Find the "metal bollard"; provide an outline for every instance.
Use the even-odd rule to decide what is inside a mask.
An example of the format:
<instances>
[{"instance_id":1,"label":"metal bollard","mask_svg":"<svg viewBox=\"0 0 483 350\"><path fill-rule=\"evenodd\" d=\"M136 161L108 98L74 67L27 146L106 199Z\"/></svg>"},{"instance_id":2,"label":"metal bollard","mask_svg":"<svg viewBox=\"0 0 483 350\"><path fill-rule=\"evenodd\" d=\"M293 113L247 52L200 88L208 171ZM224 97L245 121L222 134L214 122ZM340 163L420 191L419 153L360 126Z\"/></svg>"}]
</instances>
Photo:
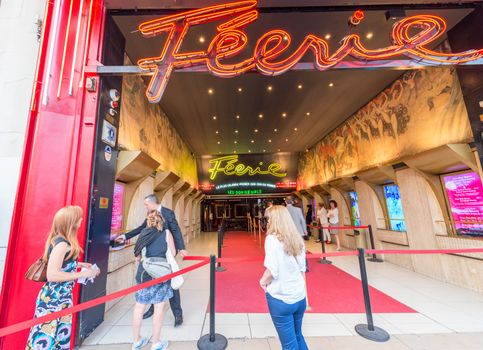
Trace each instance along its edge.
<instances>
[{"instance_id":1,"label":"metal bollard","mask_svg":"<svg viewBox=\"0 0 483 350\"><path fill-rule=\"evenodd\" d=\"M198 340L197 344L198 350L223 350L227 348L228 342L227 338L222 335L215 332L215 270L216 258L213 254L210 257L210 330L209 334L204 335Z\"/></svg>"},{"instance_id":2,"label":"metal bollard","mask_svg":"<svg viewBox=\"0 0 483 350\"><path fill-rule=\"evenodd\" d=\"M360 269L362 286L364 299L367 322L367 324L359 324L355 326L356 332L361 336L369 340L380 342L384 342L389 340L390 338L389 334L383 329L374 325L371 306L369 290L366 267L365 262L365 253L364 249L358 248L358 257Z\"/></svg>"},{"instance_id":3,"label":"metal bollard","mask_svg":"<svg viewBox=\"0 0 483 350\"><path fill-rule=\"evenodd\" d=\"M369 237L370 239L371 249L375 249L375 245L373 233L371 225L368 225ZM366 260L373 262L383 262L383 260L377 257L373 252L372 257L371 257Z\"/></svg>"},{"instance_id":4,"label":"metal bollard","mask_svg":"<svg viewBox=\"0 0 483 350\"><path fill-rule=\"evenodd\" d=\"M217 254L218 258L221 258L222 256L222 252L223 236L223 232L221 227L218 231L218 235ZM221 262L218 262L216 268L216 272L222 272L226 271L226 268L221 266Z\"/></svg>"},{"instance_id":5,"label":"metal bollard","mask_svg":"<svg viewBox=\"0 0 483 350\"><path fill-rule=\"evenodd\" d=\"M324 237L323 232L323 227L322 225L319 229L319 235L321 239L322 253L324 254L326 253ZM324 255L318 262L322 264L332 264L332 261L328 260Z\"/></svg>"}]
</instances>

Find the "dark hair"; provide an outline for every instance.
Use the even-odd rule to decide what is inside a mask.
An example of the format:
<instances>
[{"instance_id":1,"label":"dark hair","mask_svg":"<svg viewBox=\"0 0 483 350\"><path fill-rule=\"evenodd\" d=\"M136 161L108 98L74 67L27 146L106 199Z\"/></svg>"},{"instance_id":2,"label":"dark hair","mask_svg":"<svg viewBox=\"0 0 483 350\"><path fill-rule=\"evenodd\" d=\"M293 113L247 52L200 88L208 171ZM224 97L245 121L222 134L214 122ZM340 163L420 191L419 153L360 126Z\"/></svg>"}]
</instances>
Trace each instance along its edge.
<instances>
[{"instance_id":1,"label":"dark hair","mask_svg":"<svg viewBox=\"0 0 483 350\"><path fill-rule=\"evenodd\" d=\"M330 206L330 203L333 203L335 208L337 208L337 206L338 206L336 201L334 200L330 200L329 203Z\"/></svg>"},{"instance_id":2,"label":"dark hair","mask_svg":"<svg viewBox=\"0 0 483 350\"><path fill-rule=\"evenodd\" d=\"M294 198L293 196L289 196L285 198L285 202L288 204L293 204L294 202Z\"/></svg>"},{"instance_id":3,"label":"dark hair","mask_svg":"<svg viewBox=\"0 0 483 350\"><path fill-rule=\"evenodd\" d=\"M156 195L155 194L152 194L148 195L143 199L153 203L159 204L159 201Z\"/></svg>"},{"instance_id":4,"label":"dark hair","mask_svg":"<svg viewBox=\"0 0 483 350\"><path fill-rule=\"evenodd\" d=\"M322 202L318 203L319 206L325 208L325 204Z\"/></svg>"}]
</instances>

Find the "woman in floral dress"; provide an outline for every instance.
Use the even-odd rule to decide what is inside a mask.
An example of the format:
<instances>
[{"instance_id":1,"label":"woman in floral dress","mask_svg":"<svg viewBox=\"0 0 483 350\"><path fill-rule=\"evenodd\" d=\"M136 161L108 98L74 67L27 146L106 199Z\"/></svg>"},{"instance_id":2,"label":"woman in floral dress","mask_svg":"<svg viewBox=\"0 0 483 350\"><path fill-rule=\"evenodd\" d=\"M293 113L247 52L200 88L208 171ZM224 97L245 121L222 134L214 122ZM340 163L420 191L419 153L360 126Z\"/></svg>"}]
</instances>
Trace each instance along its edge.
<instances>
[{"instance_id":1,"label":"woman in floral dress","mask_svg":"<svg viewBox=\"0 0 483 350\"><path fill-rule=\"evenodd\" d=\"M43 258L48 261L47 272L47 281L40 291L36 301L35 318L50 314L72 306L73 302L72 292L76 279L83 277L90 278L99 275L99 269L93 269L90 264L78 262L77 260L81 250L77 237L77 233L82 221L82 209L77 206L68 206L61 209L56 213L45 247ZM72 314L32 327L25 350L59 350L70 349L71 326ZM83 271L77 272L77 267L85 267Z\"/></svg>"}]
</instances>

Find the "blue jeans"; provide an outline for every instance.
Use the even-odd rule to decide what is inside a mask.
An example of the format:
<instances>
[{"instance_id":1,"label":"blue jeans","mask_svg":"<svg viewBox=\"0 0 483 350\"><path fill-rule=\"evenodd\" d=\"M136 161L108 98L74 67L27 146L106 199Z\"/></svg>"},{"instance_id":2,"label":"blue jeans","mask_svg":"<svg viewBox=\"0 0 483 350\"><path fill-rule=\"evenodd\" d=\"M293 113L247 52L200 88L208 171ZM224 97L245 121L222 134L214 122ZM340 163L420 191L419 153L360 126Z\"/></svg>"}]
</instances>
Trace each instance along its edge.
<instances>
[{"instance_id":1,"label":"blue jeans","mask_svg":"<svg viewBox=\"0 0 483 350\"><path fill-rule=\"evenodd\" d=\"M306 310L306 298L294 304L288 304L280 300L273 297L267 292L266 296L271 317L278 334L282 346L282 350L309 350L302 334L302 322L305 310Z\"/></svg>"}]
</instances>

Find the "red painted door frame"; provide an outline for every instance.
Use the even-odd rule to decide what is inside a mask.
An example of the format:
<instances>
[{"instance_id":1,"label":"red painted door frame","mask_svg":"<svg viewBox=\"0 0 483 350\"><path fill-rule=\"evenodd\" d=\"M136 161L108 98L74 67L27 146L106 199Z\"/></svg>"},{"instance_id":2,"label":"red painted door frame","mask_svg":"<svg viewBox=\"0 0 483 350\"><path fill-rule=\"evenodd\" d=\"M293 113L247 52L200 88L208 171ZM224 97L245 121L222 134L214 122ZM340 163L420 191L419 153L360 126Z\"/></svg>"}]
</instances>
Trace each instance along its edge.
<instances>
[{"instance_id":1,"label":"red painted door frame","mask_svg":"<svg viewBox=\"0 0 483 350\"><path fill-rule=\"evenodd\" d=\"M86 221L89 204L97 113L98 92L88 92L84 89L85 81L84 66L100 64L105 13L103 0L47 0L44 22L43 35L40 47L28 120L21 168L10 232L0 303L0 327L2 327L33 318L35 300L42 284L25 280L24 275L30 264L42 254L44 244L53 216L58 209L69 204L80 205L84 210L84 222L79 232L79 240L84 247L86 236ZM0 339L0 349L7 350L25 349L28 330ZM99 87L99 76L91 75ZM76 286L74 297L77 302L79 290ZM75 318L73 331L75 335Z\"/></svg>"}]
</instances>

